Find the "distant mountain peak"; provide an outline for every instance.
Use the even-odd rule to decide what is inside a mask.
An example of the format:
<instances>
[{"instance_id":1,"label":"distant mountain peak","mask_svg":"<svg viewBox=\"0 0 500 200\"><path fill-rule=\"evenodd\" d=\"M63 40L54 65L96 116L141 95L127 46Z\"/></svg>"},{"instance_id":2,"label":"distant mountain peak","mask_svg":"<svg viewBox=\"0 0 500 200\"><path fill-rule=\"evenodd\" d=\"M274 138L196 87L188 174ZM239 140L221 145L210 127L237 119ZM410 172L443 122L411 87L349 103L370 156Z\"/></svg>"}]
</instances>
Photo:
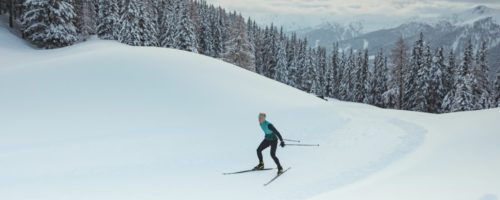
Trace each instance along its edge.
<instances>
[{"instance_id":1,"label":"distant mountain peak","mask_svg":"<svg viewBox=\"0 0 500 200\"><path fill-rule=\"evenodd\" d=\"M500 10L482 5L478 5L470 9L465 10L461 12L449 14L446 14L439 18L438 17L438 21L443 21L441 20L450 21L452 24L457 25L461 25L472 24L476 21L486 18L491 17L496 20L500 19Z\"/></svg>"},{"instance_id":2,"label":"distant mountain peak","mask_svg":"<svg viewBox=\"0 0 500 200\"><path fill-rule=\"evenodd\" d=\"M481 15L493 10L495 9L491 8L490 8L486 6L482 5L477 5L479 6L474 7L472 11L472 13L478 14Z\"/></svg>"}]
</instances>

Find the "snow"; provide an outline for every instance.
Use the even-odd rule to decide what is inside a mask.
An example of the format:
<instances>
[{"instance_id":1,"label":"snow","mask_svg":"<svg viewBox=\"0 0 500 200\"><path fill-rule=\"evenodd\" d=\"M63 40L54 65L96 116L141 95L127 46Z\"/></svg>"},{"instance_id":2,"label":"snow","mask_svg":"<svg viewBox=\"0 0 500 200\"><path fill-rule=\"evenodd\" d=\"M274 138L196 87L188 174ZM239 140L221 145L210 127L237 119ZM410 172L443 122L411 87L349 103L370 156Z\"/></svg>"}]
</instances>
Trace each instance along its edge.
<instances>
[{"instance_id":1,"label":"snow","mask_svg":"<svg viewBox=\"0 0 500 200\"><path fill-rule=\"evenodd\" d=\"M94 38L84 43L65 48L52 50L35 50L13 35L2 25L0 29L0 143L0 199L21 200L28 199L47 200L70 199L74 200L181 199L336 199L474 199L497 199L500 194L500 138L498 120L500 116L500 109L442 115L435 115L403 111L385 110L366 105L332 100L326 101L243 69L209 57L178 50L149 47L134 47ZM257 122L258 112L264 112L286 139L301 139L305 143L319 143L321 147L299 147L289 146L279 149L277 154L284 166L293 168L266 188L261 185L273 177L276 171L271 171L225 176L221 173L247 169L257 164L255 149L264 136ZM265 162L267 167L275 167L266 149Z\"/></svg>"},{"instance_id":2,"label":"snow","mask_svg":"<svg viewBox=\"0 0 500 200\"><path fill-rule=\"evenodd\" d=\"M332 199L385 199L389 200L398 199L416 200L421 199L446 199L465 200L475 199L479 200L498 199L500 194L499 182L500 178L500 160L498 156L500 151L498 125L499 113L497 108L489 110L441 115L416 114L408 112L386 111L396 114L403 120L410 120L418 125L425 126L428 132L422 146L409 157L387 168L382 172L364 180L341 189L322 194L309 200Z\"/></svg>"}]
</instances>

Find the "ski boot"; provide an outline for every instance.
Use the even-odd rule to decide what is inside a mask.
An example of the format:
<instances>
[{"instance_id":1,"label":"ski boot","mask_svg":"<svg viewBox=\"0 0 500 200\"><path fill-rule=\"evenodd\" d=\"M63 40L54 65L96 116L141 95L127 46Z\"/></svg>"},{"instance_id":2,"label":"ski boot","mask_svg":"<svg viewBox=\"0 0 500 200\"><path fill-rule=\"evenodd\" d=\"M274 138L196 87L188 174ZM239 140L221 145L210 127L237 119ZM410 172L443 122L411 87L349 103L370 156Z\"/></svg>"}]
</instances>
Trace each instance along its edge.
<instances>
[{"instance_id":1,"label":"ski boot","mask_svg":"<svg viewBox=\"0 0 500 200\"><path fill-rule=\"evenodd\" d=\"M263 170L264 168L264 163L259 163L258 165L253 168L253 170Z\"/></svg>"},{"instance_id":2,"label":"ski boot","mask_svg":"<svg viewBox=\"0 0 500 200\"><path fill-rule=\"evenodd\" d=\"M282 166L278 166L278 169L277 174L279 175L283 173L283 169Z\"/></svg>"}]
</instances>

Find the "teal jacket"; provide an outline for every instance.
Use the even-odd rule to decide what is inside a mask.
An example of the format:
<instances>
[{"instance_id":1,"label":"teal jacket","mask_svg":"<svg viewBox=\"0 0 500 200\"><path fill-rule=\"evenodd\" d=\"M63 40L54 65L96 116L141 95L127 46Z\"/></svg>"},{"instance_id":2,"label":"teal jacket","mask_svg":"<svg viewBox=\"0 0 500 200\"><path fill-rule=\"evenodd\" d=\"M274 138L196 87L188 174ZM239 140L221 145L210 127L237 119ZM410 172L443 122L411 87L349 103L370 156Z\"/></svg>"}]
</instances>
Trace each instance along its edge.
<instances>
[{"instance_id":1,"label":"teal jacket","mask_svg":"<svg viewBox=\"0 0 500 200\"><path fill-rule=\"evenodd\" d=\"M264 132L266 141L267 140L275 140L279 139L282 143L283 141L281 134L279 132L271 123L266 120L267 121L263 121L265 122L260 123L260 126Z\"/></svg>"}]
</instances>

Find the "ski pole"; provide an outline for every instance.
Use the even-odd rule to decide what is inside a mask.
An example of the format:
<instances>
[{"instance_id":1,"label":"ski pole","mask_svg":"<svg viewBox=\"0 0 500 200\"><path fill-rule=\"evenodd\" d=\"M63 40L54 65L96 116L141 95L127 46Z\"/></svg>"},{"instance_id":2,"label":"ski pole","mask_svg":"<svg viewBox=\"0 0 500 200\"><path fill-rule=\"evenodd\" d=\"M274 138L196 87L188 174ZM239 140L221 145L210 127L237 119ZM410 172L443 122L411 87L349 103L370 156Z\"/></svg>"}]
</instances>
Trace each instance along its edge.
<instances>
[{"instance_id":1,"label":"ski pole","mask_svg":"<svg viewBox=\"0 0 500 200\"><path fill-rule=\"evenodd\" d=\"M318 144L286 144L286 146L321 146Z\"/></svg>"},{"instance_id":2,"label":"ski pole","mask_svg":"<svg viewBox=\"0 0 500 200\"><path fill-rule=\"evenodd\" d=\"M295 142L299 143L302 141L298 140L284 139L283 138L284 141Z\"/></svg>"}]
</instances>

